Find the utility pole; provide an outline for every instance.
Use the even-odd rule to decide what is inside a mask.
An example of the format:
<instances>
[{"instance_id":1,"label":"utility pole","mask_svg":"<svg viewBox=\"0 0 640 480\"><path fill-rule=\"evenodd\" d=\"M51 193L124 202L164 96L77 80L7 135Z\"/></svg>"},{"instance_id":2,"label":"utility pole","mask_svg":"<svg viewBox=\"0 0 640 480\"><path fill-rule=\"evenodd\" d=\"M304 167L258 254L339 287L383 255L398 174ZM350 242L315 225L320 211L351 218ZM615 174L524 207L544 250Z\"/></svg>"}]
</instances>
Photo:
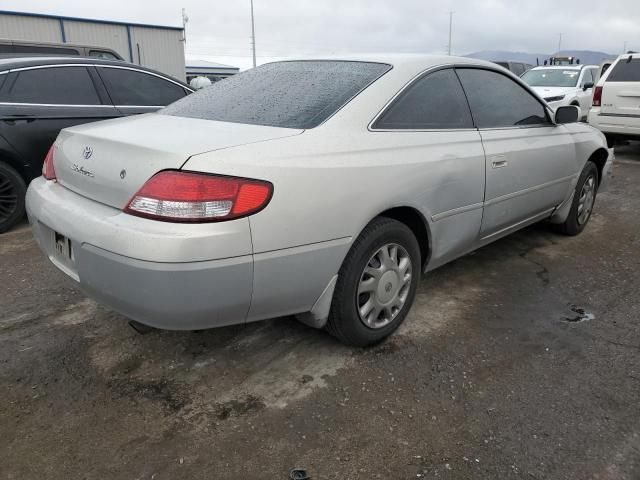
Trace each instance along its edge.
<instances>
[{"instance_id":1,"label":"utility pole","mask_svg":"<svg viewBox=\"0 0 640 480\"><path fill-rule=\"evenodd\" d=\"M256 66L256 53L255 32L254 11L253 0L250 0L251 8L251 20L252 42L252 46L253 64L254 69Z\"/></svg>"},{"instance_id":2,"label":"utility pole","mask_svg":"<svg viewBox=\"0 0 640 480\"><path fill-rule=\"evenodd\" d=\"M560 33L559 35L558 50L558 54L561 50L562 42L562 39L563 33Z\"/></svg>"},{"instance_id":3,"label":"utility pole","mask_svg":"<svg viewBox=\"0 0 640 480\"><path fill-rule=\"evenodd\" d=\"M450 11L449 14L449 34L448 51L448 55L452 55L452 31L453 17L454 11Z\"/></svg>"},{"instance_id":4,"label":"utility pole","mask_svg":"<svg viewBox=\"0 0 640 480\"><path fill-rule=\"evenodd\" d=\"M183 33L183 41L186 45L186 24L188 23L189 19L189 18L186 13L186 9L184 8L182 8L182 13Z\"/></svg>"}]
</instances>

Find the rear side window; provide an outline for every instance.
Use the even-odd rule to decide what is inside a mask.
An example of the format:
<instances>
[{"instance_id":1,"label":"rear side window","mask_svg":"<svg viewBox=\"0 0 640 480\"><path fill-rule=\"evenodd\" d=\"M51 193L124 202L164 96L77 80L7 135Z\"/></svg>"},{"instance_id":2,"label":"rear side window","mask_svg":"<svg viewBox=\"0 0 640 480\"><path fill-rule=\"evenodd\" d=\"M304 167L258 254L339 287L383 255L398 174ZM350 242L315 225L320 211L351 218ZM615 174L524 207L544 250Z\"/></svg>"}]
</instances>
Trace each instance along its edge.
<instances>
[{"instance_id":1,"label":"rear side window","mask_svg":"<svg viewBox=\"0 0 640 480\"><path fill-rule=\"evenodd\" d=\"M456 69L468 98L472 113L477 127L482 128L504 128L518 126L529 126L549 124L544 107L533 95L511 78L496 72L478 69Z\"/></svg>"},{"instance_id":2,"label":"rear side window","mask_svg":"<svg viewBox=\"0 0 640 480\"><path fill-rule=\"evenodd\" d=\"M17 77L7 95L7 102L20 103L51 104L80 105L97 105L102 104L89 73L86 68L80 67L52 67L21 71L17 73Z\"/></svg>"},{"instance_id":3,"label":"rear side window","mask_svg":"<svg viewBox=\"0 0 640 480\"><path fill-rule=\"evenodd\" d=\"M609 82L636 82L640 81L640 58L632 58L629 62L628 58L619 60L609 75L606 81Z\"/></svg>"},{"instance_id":4,"label":"rear side window","mask_svg":"<svg viewBox=\"0 0 640 480\"><path fill-rule=\"evenodd\" d=\"M89 52L89 56L94 58L98 58L106 60L120 60L120 58L115 55L111 52L100 50L90 50Z\"/></svg>"},{"instance_id":5,"label":"rear side window","mask_svg":"<svg viewBox=\"0 0 640 480\"><path fill-rule=\"evenodd\" d=\"M374 124L372 128L379 129L444 129L473 128L473 123L467 102L458 78L452 69L436 71L417 80L394 101Z\"/></svg>"},{"instance_id":6,"label":"rear side window","mask_svg":"<svg viewBox=\"0 0 640 480\"><path fill-rule=\"evenodd\" d=\"M336 61L290 61L267 64L238 74L213 84L160 111L162 114L238 123L301 129L316 127L342 107L352 98L391 68L388 64L361 62Z\"/></svg>"},{"instance_id":7,"label":"rear side window","mask_svg":"<svg viewBox=\"0 0 640 480\"><path fill-rule=\"evenodd\" d=\"M109 68L99 67L98 69L107 86L111 98L115 105L140 106L165 106L185 96L186 92L181 86L157 76L137 71L118 68Z\"/></svg>"}]
</instances>

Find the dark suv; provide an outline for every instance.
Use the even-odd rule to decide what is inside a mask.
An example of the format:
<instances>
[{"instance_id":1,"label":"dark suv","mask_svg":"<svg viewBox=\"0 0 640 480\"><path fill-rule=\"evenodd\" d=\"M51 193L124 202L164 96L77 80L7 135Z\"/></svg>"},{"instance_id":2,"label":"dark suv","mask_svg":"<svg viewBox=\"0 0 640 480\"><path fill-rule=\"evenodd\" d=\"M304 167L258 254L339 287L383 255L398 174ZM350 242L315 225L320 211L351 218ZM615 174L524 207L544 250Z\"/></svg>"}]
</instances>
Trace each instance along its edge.
<instances>
[{"instance_id":1,"label":"dark suv","mask_svg":"<svg viewBox=\"0 0 640 480\"><path fill-rule=\"evenodd\" d=\"M27 184L41 173L42 164L48 150L61 129L74 125L129 115L154 111L192 93L192 89L177 80L152 70L119 61L108 61L91 58L65 57L0 58L0 233L5 232L24 216L24 198Z\"/></svg>"},{"instance_id":2,"label":"dark suv","mask_svg":"<svg viewBox=\"0 0 640 480\"><path fill-rule=\"evenodd\" d=\"M520 76L533 67L533 65L525 63L520 62L502 61L493 61L493 63L497 64L505 68L513 73L517 76Z\"/></svg>"}]
</instances>

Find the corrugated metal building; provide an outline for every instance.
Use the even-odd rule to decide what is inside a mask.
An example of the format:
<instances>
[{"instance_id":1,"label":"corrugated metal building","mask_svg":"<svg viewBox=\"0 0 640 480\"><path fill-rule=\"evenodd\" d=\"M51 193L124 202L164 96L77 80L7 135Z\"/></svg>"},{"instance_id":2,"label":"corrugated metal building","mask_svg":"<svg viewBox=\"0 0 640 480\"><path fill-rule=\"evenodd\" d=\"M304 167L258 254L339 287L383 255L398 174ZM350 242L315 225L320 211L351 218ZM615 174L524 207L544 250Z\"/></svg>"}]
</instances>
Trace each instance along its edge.
<instances>
[{"instance_id":1,"label":"corrugated metal building","mask_svg":"<svg viewBox=\"0 0 640 480\"><path fill-rule=\"evenodd\" d=\"M0 37L4 39L43 42L67 43L111 48L117 52L127 61L158 70L181 80L185 81L185 59L182 27L152 25L93 19L7 11L0 10Z\"/></svg>"}]
</instances>

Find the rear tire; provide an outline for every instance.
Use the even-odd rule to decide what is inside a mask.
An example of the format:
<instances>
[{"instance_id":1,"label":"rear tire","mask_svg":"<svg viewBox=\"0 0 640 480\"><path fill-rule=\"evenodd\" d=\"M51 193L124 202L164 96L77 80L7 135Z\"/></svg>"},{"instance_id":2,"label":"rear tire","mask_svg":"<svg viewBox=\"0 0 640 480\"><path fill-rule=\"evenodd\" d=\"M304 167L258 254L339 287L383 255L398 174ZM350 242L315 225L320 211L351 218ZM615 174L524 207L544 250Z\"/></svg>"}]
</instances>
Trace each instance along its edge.
<instances>
[{"instance_id":1,"label":"rear tire","mask_svg":"<svg viewBox=\"0 0 640 480\"><path fill-rule=\"evenodd\" d=\"M589 220L591 216L595 202L599 182L598 175L598 170L595 164L591 161L587 161L577 182L570 212L566 220L561 224L557 225L558 231L566 235L574 236L582 232Z\"/></svg>"},{"instance_id":2,"label":"rear tire","mask_svg":"<svg viewBox=\"0 0 640 480\"><path fill-rule=\"evenodd\" d=\"M386 217L377 217L365 228L356 240L344 261L339 273L326 329L341 342L351 346L364 347L378 343L395 331L404 320L413 303L420 278L421 268L419 244L412 231L403 223Z\"/></svg>"},{"instance_id":3,"label":"rear tire","mask_svg":"<svg viewBox=\"0 0 640 480\"><path fill-rule=\"evenodd\" d=\"M24 217L25 211L25 206L26 184L24 180L16 170L0 160L0 233L6 232L16 224Z\"/></svg>"}]
</instances>

